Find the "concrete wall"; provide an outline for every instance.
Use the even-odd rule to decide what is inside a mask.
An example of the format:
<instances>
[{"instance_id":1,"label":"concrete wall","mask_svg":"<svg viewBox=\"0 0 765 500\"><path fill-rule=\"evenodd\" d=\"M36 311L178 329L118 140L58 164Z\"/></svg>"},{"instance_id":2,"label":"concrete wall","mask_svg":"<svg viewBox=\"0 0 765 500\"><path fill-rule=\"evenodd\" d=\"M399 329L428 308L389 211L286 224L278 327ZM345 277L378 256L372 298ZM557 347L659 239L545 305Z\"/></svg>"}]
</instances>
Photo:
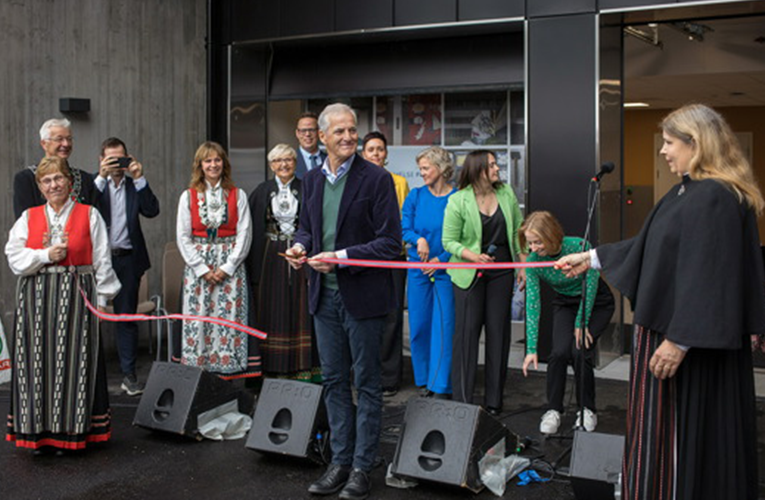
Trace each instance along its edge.
<instances>
[{"instance_id":1,"label":"concrete wall","mask_svg":"<svg viewBox=\"0 0 765 500\"><path fill-rule=\"evenodd\" d=\"M204 41L206 30L206 1L202 0L5 0L0 3L0 40L2 67L0 74L0 138L0 181L7 192L0 202L0 242L4 247L13 219L11 192L13 175L24 166L37 162L41 156L38 131L44 119L60 116L58 100L62 97L78 97L91 99L91 112L84 114L67 114L73 125L74 147L71 164L90 172L97 171L100 142L108 136L117 136L126 141L129 151L143 163L147 179L161 202L161 216L143 223L153 264L149 277L151 293L159 292L162 249L166 242L174 239L176 206L179 194L188 183L191 162L196 148L205 137L205 119L206 59ZM5 318L14 309L13 292L16 280L5 262L0 267L0 310Z\"/></svg>"}]
</instances>

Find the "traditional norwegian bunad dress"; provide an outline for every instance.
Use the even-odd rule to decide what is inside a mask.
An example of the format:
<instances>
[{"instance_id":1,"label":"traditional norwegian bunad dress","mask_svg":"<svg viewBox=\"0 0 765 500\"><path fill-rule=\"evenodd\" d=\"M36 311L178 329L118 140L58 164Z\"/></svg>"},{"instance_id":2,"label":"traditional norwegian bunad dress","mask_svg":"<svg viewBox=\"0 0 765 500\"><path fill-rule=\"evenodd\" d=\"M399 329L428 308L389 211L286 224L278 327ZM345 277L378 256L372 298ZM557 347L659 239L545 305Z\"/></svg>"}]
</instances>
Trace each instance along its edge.
<instances>
[{"instance_id":1,"label":"traditional norwegian bunad dress","mask_svg":"<svg viewBox=\"0 0 765 500\"><path fill-rule=\"evenodd\" d=\"M224 318L245 325L248 320L248 293L244 260L251 245L251 219L245 193L241 189L224 190L218 185L214 187L207 183L207 189L201 193L191 189L183 192L179 203L177 223L177 243L186 265L183 284L183 314ZM261 372L258 339L228 327L202 321L183 321L178 361L182 364L199 367L227 379L260 376ZM211 286L202 278L207 272L218 267L230 277L220 284Z\"/></svg>"},{"instance_id":2,"label":"traditional norwegian bunad dress","mask_svg":"<svg viewBox=\"0 0 765 500\"><path fill-rule=\"evenodd\" d=\"M69 201L58 215L48 204L27 209L11 229L5 251L13 273L21 276L17 286L17 305L14 330L12 394L6 439L21 447L36 449L46 446L69 450L84 449L88 443L108 441L111 434L106 374L97 318L86 309L80 290L94 303L104 305L120 291L120 284L112 268L106 227L98 211L89 206ZM54 264L50 262L47 248L63 241L67 242L66 259Z\"/></svg>"},{"instance_id":3,"label":"traditional norwegian bunad dress","mask_svg":"<svg viewBox=\"0 0 765 500\"><path fill-rule=\"evenodd\" d=\"M248 258L248 270L252 288L255 292L255 317L252 323L254 327L268 333L268 338L260 343L264 374L268 376L287 378L309 382L321 382L320 364L308 308L306 269L294 270L280 254L292 246L298 225L301 196L301 181L294 177L286 186L276 177L259 185L250 197L250 206L253 219L253 247Z\"/></svg>"},{"instance_id":4,"label":"traditional norwegian bunad dress","mask_svg":"<svg viewBox=\"0 0 765 500\"><path fill-rule=\"evenodd\" d=\"M633 239L596 248L606 279L632 301L634 312L634 331L621 498L632 500L710 500L757 499L758 489L756 410L750 335L765 333L765 278L755 211L738 201L736 195L721 183L711 179L693 181L687 175L653 209L640 233ZM665 339L689 348L674 377L660 381L649 370L650 358Z\"/></svg>"}]
</instances>

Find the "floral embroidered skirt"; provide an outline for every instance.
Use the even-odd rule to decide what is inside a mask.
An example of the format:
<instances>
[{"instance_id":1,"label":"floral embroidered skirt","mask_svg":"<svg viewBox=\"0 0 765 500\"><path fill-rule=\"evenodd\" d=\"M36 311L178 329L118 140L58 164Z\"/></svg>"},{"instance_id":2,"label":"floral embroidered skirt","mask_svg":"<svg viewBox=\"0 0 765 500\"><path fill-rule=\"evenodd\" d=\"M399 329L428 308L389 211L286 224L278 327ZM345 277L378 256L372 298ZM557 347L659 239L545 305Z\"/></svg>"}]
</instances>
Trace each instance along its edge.
<instances>
[{"instance_id":1,"label":"floral embroidered skirt","mask_svg":"<svg viewBox=\"0 0 765 500\"><path fill-rule=\"evenodd\" d=\"M221 325L199 321L184 321L181 334L180 359L181 364L199 367L228 379L261 376L261 367L258 339L247 334ZM184 271L183 294L183 314L222 318L246 325L248 317L248 293L245 266L242 264L236 268L233 275L220 284L210 285L201 277L197 278L193 270L187 266ZM235 237L212 240L195 238L196 247L207 265L216 268L225 263L235 246Z\"/></svg>"},{"instance_id":2,"label":"floral embroidered skirt","mask_svg":"<svg viewBox=\"0 0 765 500\"><path fill-rule=\"evenodd\" d=\"M90 301L95 303L96 291L91 268L87 271L73 273L68 268L45 268L41 273L20 278L17 290L17 304L12 359L13 365L11 405L8 419L6 440L13 442L19 447L38 449L46 446L71 450L84 449L89 443L108 441L111 435L109 402L104 359L99 334L97 318L87 310L80 294L80 287ZM53 269L67 269L60 273Z\"/></svg>"}]
</instances>

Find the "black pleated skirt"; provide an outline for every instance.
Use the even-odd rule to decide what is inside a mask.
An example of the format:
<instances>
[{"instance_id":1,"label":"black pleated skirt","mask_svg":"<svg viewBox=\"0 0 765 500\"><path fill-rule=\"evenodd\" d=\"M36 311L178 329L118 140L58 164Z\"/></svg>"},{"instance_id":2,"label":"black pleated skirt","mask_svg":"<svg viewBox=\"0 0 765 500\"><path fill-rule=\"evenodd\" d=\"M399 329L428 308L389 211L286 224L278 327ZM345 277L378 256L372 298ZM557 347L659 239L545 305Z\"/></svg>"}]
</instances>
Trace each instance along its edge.
<instances>
[{"instance_id":1,"label":"black pleated skirt","mask_svg":"<svg viewBox=\"0 0 765 500\"><path fill-rule=\"evenodd\" d=\"M751 353L748 342L739 350L725 350L690 348L674 378L660 381L651 374L649 367L651 356L664 339L664 335L636 325L634 333L626 442L623 467L623 499L628 500L683 500L756 499L758 492L757 443L755 395Z\"/></svg>"}]
</instances>

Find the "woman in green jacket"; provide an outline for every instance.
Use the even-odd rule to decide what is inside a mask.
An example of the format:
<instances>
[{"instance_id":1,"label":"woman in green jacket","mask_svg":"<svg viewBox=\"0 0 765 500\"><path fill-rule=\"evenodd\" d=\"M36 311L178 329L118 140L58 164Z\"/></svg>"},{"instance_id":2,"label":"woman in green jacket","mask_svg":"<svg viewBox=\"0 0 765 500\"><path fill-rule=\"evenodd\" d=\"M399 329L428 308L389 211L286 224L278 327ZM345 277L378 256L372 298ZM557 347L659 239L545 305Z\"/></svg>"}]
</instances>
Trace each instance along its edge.
<instances>
[{"instance_id":1,"label":"woman in green jacket","mask_svg":"<svg viewBox=\"0 0 765 500\"><path fill-rule=\"evenodd\" d=\"M485 392L484 407L493 415L500 415L510 344L510 310L514 276L512 269L485 270L467 269L449 269L455 296L455 329L453 341L452 376L453 400L472 404L478 358L479 338L483 327L486 331L485 350ZM511 188L501 182L495 155L487 150L478 150L467 154L458 182L459 191L452 195L446 207L442 238L444 249L452 255L450 262L464 262L485 263L524 260L525 256L521 254L517 231L522 222L522 215L516 197ZM526 278L519 272L519 281Z\"/></svg>"}]
</instances>

